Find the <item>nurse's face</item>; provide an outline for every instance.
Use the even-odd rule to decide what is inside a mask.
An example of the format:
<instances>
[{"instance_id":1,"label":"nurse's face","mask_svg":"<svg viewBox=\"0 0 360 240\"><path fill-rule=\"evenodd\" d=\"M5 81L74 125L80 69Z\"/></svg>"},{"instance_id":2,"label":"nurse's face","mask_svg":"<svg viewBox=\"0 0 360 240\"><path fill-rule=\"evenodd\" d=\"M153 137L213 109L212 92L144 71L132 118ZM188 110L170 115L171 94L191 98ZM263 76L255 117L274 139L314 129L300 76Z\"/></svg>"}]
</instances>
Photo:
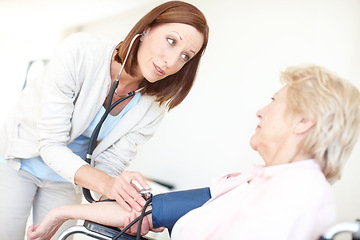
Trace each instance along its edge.
<instances>
[{"instance_id":1,"label":"nurse's face","mask_svg":"<svg viewBox=\"0 0 360 240\"><path fill-rule=\"evenodd\" d=\"M148 81L153 83L177 72L189 61L196 55L201 48L204 40L203 35L193 27L187 24L175 23L167 23L165 24L160 24L150 28L145 31L145 36L142 36L141 41L137 55L138 59L138 68L139 74L143 76Z\"/></svg>"}]
</instances>

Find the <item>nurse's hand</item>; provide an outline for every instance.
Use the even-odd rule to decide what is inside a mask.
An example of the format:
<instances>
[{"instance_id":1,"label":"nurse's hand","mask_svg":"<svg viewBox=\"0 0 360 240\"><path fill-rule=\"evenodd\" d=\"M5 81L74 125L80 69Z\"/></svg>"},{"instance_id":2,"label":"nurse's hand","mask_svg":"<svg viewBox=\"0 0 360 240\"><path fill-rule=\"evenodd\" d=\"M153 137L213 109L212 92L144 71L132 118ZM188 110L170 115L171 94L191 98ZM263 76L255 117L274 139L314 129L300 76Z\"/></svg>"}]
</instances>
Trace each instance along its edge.
<instances>
[{"instance_id":1,"label":"nurse's hand","mask_svg":"<svg viewBox=\"0 0 360 240\"><path fill-rule=\"evenodd\" d=\"M137 211L141 211L146 202L144 198L139 194L139 188L134 184L134 180L139 183L143 189L148 189L150 188L144 177L138 172L131 172L125 171L117 176L110 179L110 180L106 185L105 194L107 198L115 199L119 204L121 206L126 210L130 212L133 207Z\"/></svg>"}]
</instances>

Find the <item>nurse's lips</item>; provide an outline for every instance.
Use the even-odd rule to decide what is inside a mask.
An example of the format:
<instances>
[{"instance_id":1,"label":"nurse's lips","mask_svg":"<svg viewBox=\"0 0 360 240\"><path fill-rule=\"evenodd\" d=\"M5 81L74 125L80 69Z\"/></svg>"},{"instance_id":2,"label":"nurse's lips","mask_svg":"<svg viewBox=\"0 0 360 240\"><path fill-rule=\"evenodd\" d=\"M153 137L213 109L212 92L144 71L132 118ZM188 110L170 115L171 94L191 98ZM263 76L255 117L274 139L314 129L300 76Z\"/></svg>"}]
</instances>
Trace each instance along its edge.
<instances>
[{"instance_id":1,"label":"nurse's lips","mask_svg":"<svg viewBox=\"0 0 360 240\"><path fill-rule=\"evenodd\" d=\"M165 74L165 73L161 68L154 64L153 63L156 73L161 76Z\"/></svg>"}]
</instances>

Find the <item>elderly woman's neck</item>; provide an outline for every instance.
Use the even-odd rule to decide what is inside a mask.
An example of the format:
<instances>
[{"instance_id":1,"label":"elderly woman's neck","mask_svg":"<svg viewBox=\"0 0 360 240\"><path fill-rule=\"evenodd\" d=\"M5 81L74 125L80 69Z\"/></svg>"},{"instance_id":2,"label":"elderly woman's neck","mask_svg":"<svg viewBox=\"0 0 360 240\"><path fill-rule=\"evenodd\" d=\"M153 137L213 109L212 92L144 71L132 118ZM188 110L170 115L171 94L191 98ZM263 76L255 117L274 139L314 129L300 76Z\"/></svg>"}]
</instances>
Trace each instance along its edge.
<instances>
[{"instance_id":1,"label":"elderly woman's neck","mask_svg":"<svg viewBox=\"0 0 360 240\"><path fill-rule=\"evenodd\" d=\"M308 159L308 156L301 153L297 149L293 148L287 148L285 147L280 150L272 154L267 154L266 156L262 155L261 155L265 162L265 166L270 166L282 164L286 164L294 162L302 161Z\"/></svg>"}]
</instances>

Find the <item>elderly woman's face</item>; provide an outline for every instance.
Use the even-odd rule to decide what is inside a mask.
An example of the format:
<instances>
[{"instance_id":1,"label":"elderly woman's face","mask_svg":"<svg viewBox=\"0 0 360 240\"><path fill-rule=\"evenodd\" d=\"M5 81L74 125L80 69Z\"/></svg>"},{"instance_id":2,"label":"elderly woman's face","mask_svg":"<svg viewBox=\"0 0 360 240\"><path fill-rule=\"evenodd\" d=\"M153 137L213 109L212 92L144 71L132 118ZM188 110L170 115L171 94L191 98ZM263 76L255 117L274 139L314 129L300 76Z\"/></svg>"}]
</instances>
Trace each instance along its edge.
<instances>
[{"instance_id":1,"label":"elderly woman's face","mask_svg":"<svg viewBox=\"0 0 360 240\"><path fill-rule=\"evenodd\" d=\"M177 72L183 67L186 62L196 55L203 45L204 38L202 34L190 25L178 23L167 23L158 25L146 30L146 34L142 37L137 56L138 58L139 74L143 76L148 81L153 83Z\"/></svg>"},{"instance_id":2,"label":"elderly woman's face","mask_svg":"<svg viewBox=\"0 0 360 240\"><path fill-rule=\"evenodd\" d=\"M287 142L293 135L295 126L299 120L298 117L286 115L287 109L286 95L287 93L288 87L286 86L273 95L272 102L257 112L257 116L260 120L255 133L250 140L250 144L253 149L259 152L267 165L272 165L287 162L277 162L280 161L287 161L287 159L282 160L283 158L278 154L283 154L283 147L285 147Z\"/></svg>"}]
</instances>

